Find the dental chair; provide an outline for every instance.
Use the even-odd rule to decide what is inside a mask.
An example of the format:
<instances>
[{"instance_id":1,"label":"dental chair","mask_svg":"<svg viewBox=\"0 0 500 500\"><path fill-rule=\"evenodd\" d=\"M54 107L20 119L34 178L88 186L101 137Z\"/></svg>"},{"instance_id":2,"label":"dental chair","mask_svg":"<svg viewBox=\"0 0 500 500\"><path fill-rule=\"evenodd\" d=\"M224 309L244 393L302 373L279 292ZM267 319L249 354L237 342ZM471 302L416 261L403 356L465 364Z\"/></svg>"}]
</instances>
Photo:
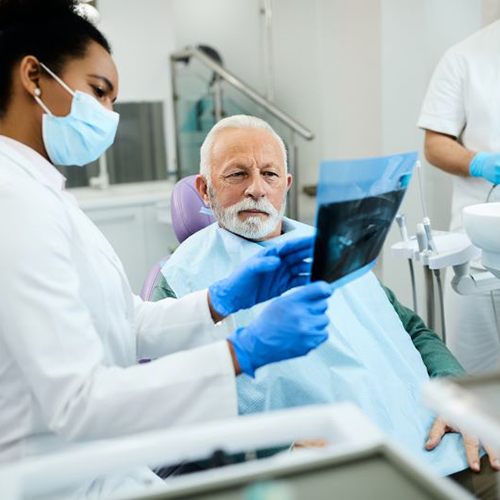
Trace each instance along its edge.
<instances>
[{"instance_id":1,"label":"dental chair","mask_svg":"<svg viewBox=\"0 0 500 500\"><path fill-rule=\"evenodd\" d=\"M174 232L179 243L181 243L190 236L196 232L213 223L215 219L199 195L195 187L195 183L196 175L191 175L180 180L176 183L172 191L171 198L171 216ZM161 283L164 278L160 271L169 256L165 256L156 263L150 271L147 276L140 293L141 298L147 301L154 300L153 293L155 287Z\"/></svg>"}]
</instances>

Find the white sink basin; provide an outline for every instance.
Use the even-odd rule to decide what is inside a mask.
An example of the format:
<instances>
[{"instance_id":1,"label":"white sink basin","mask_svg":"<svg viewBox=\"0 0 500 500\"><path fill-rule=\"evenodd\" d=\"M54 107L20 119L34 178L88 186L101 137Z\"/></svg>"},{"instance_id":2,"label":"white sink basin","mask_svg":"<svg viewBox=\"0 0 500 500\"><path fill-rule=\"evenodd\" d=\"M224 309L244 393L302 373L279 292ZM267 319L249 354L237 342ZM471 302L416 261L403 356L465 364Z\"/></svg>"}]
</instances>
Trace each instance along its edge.
<instances>
[{"instance_id":1,"label":"white sink basin","mask_svg":"<svg viewBox=\"0 0 500 500\"><path fill-rule=\"evenodd\" d=\"M463 220L465 229L470 239L474 245L482 250L482 263L486 268L498 277L500 277L500 203L486 203L465 207L463 210Z\"/></svg>"}]
</instances>

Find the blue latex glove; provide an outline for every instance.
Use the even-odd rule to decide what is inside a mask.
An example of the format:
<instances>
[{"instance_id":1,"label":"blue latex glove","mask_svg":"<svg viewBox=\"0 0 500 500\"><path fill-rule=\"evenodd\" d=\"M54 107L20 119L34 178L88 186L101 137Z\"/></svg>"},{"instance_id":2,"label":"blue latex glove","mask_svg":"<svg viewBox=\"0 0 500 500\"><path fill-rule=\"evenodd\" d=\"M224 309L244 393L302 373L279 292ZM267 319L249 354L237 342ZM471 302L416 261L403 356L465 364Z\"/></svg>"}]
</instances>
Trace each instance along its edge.
<instances>
[{"instance_id":1,"label":"blue latex glove","mask_svg":"<svg viewBox=\"0 0 500 500\"><path fill-rule=\"evenodd\" d=\"M482 177L490 182L494 184L500 184L500 153L496 153L480 152L475 155L469 165L469 172L471 176L478 177Z\"/></svg>"},{"instance_id":2,"label":"blue latex glove","mask_svg":"<svg viewBox=\"0 0 500 500\"><path fill-rule=\"evenodd\" d=\"M228 339L233 345L241 371L253 377L256 369L267 364L304 355L323 342L328 338L327 328L329 321L327 314L328 300L332 293L332 288L327 282L319 281L305 286L286 295L278 298L268 305L256 319L246 327L237 329Z\"/></svg>"},{"instance_id":3,"label":"blue latex glove","mask_svg":"<svg viewBox=\"0 0 500 500\"><path fill-rule=\"evenodd\" d=\"M314 241L314 236L309 236L287 241L275 246L267 248L244 262L227 278L217 282L209 287L210 300L213 308L220 316L224 317L240 310L249 308L257 304L278 296L292 288L303 285L309 282Z\"/></svg>"}]
</instances>

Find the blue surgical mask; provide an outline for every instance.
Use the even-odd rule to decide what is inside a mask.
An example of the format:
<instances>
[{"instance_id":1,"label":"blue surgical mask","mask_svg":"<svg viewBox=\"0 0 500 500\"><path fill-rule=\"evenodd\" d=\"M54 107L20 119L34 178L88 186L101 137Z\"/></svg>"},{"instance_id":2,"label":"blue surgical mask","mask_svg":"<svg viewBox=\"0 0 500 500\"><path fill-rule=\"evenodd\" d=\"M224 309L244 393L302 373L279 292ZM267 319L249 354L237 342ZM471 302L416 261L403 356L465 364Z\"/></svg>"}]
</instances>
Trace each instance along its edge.
<instances>
[{"instance_id":1,"label":"blue surgical mask","mask_svg":"<svg viewBox=\"0 0 500 500\"><path fill-rule=\"evenodd\" d=\"M42 133L44 145L48 155L53 164L61 166L68 166L72 165L83 166L96 160L111 146L114 141L119 120L119 114L107 109L89 94L79 91L74 91L60 78L41 62L40 64L61 86L73 96L70 113L65 116L54 116L43 102L36 94L35 99L45 112L42 123Z\"/></svg>"}]
</instances>

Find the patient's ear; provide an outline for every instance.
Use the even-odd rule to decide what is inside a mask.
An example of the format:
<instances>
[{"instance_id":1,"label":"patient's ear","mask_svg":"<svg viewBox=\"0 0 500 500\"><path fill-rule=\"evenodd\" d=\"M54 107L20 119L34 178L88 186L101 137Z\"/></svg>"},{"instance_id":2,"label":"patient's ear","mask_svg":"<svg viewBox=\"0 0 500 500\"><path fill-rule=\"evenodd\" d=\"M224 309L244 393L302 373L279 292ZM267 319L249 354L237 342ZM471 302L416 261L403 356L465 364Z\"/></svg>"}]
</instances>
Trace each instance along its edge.
<instances>
[{"instance_id":1,"label":"patient's ear","mask_svg":"<svg viewBox=\"0 0 500 500\"><path fill-rule=\"evenodd\" d=\"M200 175L198 175L195 180L195 186L200 196L203 200L205 204L205 205L210 206L210 204L208 192L208 186L204 177Z\"/></svg>"}]
</instances>

